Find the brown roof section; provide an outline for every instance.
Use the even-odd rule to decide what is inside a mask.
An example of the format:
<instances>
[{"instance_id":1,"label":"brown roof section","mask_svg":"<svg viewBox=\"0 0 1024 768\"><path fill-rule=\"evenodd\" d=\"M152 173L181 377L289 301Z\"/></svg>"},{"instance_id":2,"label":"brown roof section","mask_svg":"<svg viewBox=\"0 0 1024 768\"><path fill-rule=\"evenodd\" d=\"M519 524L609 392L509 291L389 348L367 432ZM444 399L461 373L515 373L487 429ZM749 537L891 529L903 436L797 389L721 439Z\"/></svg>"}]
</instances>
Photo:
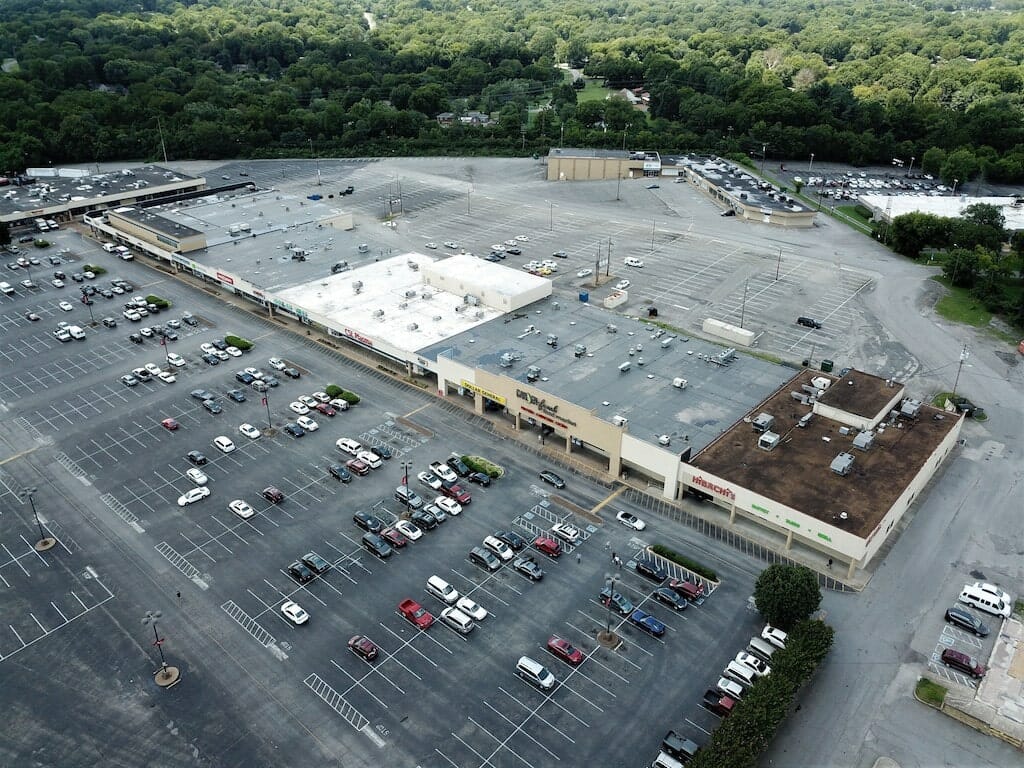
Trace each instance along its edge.
<instances>
[{"instance_id":1,"label":"brown roof section","mask_svg":"<svg viewBox=\"0 0 1024 768\"><path fill-rule=\"evenodd\" d=\"M866 452L852 446L857 430L840 435L841 424L815 415L804 429L796 426L801 417L811 412L811 407L794 400L790 394L819 373L805 370L751 411L750 418L763 411L775 417L774 432L782 436L781 442L772 452L758 448L758 435L749 424L741 420L693 459L692 464L729 482L748 489L862 538L868 537L939 444L957 424L960 417L929 406L922 406L918 420L901 420L892 426L883 421L884 431L876 431L874 445ZM830 463L843 451L854 455L853 470L845 477L831 472ZM885 381L861 374L868 381ZM832 387L844 388L841 380Z\"/></svg>"},{"instance_id":2,"label":"brown roof section","mask_svg":"<svg viewBox=\"0 0 1024 768\"><path fill-rule=\"evenodd\" d=\"M822 404L837 408L852 414L870 419L876 417L896 394L897 390L888 386L886 379L852 369L844 376L834 381L833 385L822 394L818 399Z\"/></svg>"}]
</instances>

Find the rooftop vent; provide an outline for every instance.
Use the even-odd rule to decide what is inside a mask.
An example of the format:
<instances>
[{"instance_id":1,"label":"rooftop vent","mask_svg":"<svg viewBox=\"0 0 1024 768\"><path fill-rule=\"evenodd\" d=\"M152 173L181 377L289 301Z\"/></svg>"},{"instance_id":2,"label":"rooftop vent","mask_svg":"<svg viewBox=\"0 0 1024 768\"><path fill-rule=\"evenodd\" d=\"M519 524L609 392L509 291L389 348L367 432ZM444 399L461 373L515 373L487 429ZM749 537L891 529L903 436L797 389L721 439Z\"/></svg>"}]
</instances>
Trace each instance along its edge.
<instances>
[{"instance_id":1,"label":"rooftop vent","mask_svg":"<svg viewBox=\"0 0 1024 768\"><path fill-rule=\"evenodd\" d=\"M620 415L614 415L610 421L616 426L621 427L625 426L628 422L627 418Z\"/></svg>"},{"instance_id":2,"label":"rooftop vent","mask_svg":"<svg viewBox=\"0 0 1024 768\"><path fill-rule=\"evenodd\" d=\"M411 323L407 326L407 330L411 331L415 331L419 328L418 324L414 322L415 323Z\"/></svg>"},{"instance_id":3,"label":"rooftop vent","mask_svg":"<svg viewBox=\"0 0 1024 768\"><path fill-rule=\"evenodd\" d=\"M352 286L354 293L358 295L361 291L363 287L362 281L357 281L352 282Z\"/></svg>"},{"instance_id":4,"label":"rooftop vent","mask_svg":"<svg viewBox=\"0 0 1024 768\"><path fill-rule=\"evenodd\" d=\"M899 415L905 418L912 419L918 419L922 405L920 401L907 398L901 405Z\"/></svg>"},{"instance_id":5,"label":"rooftop vent","mask_svg":"<svg viewBox=\"0 0 1024 768\"><path fill-rule=\"evenodd\" d=\"M754 431L760 433L764 433L770 431L774 425L774 417L769 414L763 412L753 419L752 424Z\"/></svg>"},{"instance_id":6,"label":"rooftop vent","mask_svg":"<svg viewBox=\"0 0 1024 768\"><path fill-rule=\"evenodd\" d=\"M762 434L761 434L758 440L758 447L763 450L770 451L779 445L782 436L774 432L768 431Z\"/></svg>"},{"instance_id":7,"label":"rooftop vent","mask_svg":"<svg viewBox=\"0 0 1024 768\"><path fill-rule=\"evenodd\" d=\"M836 456L830 464L831 471L841 476L847 476L852 469L854 462L854 456L846 451Z\"/></svg>"},{"instance_id":8,"label":"rooftop vent","mask_svg":"<svg viewBox=\"0 0 1024 768\"><path fill-rule=\"evenodd\" d=\"M499 359L499 363L501 367L508 368L512 367L515 359L514 355L510 353L506 352L501 355Z\"/></svg>"},{"instance_id":9,"label":"rooftop vent","mask_svg":"<svg viewBox=\"0 0 1024 768\"><path fill-rule=\"evenodd\" d=\"M537 381L540 377L541 371L540 367L534 365L528 366L526 377L528 382L533 382Z\"/></svg>"},{"instance_id":10,"label":"rooftop vent","mask_svg":"<svg viewBox=\"0 0 1024 768\"><path fill-rule=\"evenodd\" d=\"M583 344L574 344L574 357L579 358L585 356L587 351L587 347Z\"/></svg>"},{"instance_id":11,"label":"rooftop vent","mask_svg":"<svg viewBox=\"0 0 1024 768\"><path fill-rule=\"evenodd\" d=\"M872 447L874 440L874 434L870 431L862 431L853 439L853 446L863 451L867 451Z\"/></svg>"},{"instance_id":12,"label":"rooftop vent","mask_svg":"<svg viewBox=\"0 0 1024 768\"><path fill-rule=\"evenodd\" d=\"M376 309L372 314L373 317L383 320L385 313L383 309Z\"/></svg>"}]
</instances>

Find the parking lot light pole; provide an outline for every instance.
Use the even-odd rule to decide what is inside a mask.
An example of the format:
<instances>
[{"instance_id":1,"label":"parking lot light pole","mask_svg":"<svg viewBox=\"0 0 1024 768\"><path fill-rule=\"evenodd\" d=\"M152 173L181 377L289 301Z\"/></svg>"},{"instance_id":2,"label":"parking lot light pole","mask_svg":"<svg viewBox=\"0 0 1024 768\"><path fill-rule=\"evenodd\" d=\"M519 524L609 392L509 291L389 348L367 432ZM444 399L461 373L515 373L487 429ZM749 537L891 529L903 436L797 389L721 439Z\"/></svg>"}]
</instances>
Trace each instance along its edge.
<instances>
[{"instance_id":1,"label":"parking lot light pole","mask_svg":"<svg viewBox=\"0 0 1024 768\"><path fill-rule=\"evenodd\" d=\"M778 255L776 275L775 276L775 280L778 281L779 279L781 264L782 253L782 249L780 246Z\"/></svg>"},{"instance_id":2,"label":"parking lot light pole","mask_svg":"<svg viewBox=\"0 0 1024 768\"><path fill-rule=\"evenodd\" d=\"M19 492L19 496L29 501L37 527L39 531L39 539L34 546L35 550L40 552L50 550L56 543L56 539L45 534L38 516L34 503L34 495L39 490L35 487L28 487Z\"/></svg>"},{"instance_id":3,"label":"parking lot light pole","mask_svg":"<svg viewBox=\"0 0 1024 768\"><path fill-rule=\"evenodd\" d=\"M604 642L611 644L614 640L614 636L611 629L613 597L615 593L615 588L617 581L617 575L610 573L605 573L605 585L609 590L610 594L607 604L607 612L606 627L602 638Z\"/></svg>"},{"instance_id":4,"label":"parking lot light pole","mask_svg":"<svg viewBox=\"0 0 1024 768\"><path fill-rule=\"evenodd\" d=\"M766 153L767 145L765 142L762 147L762 159L760 169L760 174L763 178L764 173L764 169L766 158Z\"/></svg>"},{"instance_id":5,"label":"parking lot light pole","mask_svg":"<svg viewBox=\"0 0 1024 768\"><path fill-rule=\"evenodd\" d=\"M412 466L413 466L411 462L402 462L401 466L403 470L402 485L405 490L406 504L407 510L409 507L408 501L409 481L409 472Z\"/></svg>"},{"instance_id":6,"label":"parking lot light pole","mask_svg":"<svg viewBox=\"0 0 1024 768\"><path fill-rule=\"evenodd\" d=\"M959 183L959 179L954 179L954 181L951 192L951 196L955 196L957 186Z\"/></svg>"},{"instance_id":7,"label":"parking lot light pole","mask_svg":"<svg viewBox=\"0 0 1024 768\"><path fill-rule=\"evenodd\" d=\"M168 666L162 648L164 640L158 635L157 622L163 615L160 611L147 611L141 621L143 626L152 625L154 632L154 644L158 649L161 661L161 668L155 673L154 678L158 686L166 688L177 684L180 680L180 672L177 667Z\"/></svg>"},{"instance_id":8,"label":"parking lot light pole","mask_svg":"<svg viewBox=\"0 0 1024 768\"><path fill-rule=\"evenodd\" d=\"M811 172L813 164L814 157L814 153L810 153L810 159L808 167L808 172Z\"/></svg>"},{"instance_id":9,"label":"parking lot light pole","mask_svg":"<svg viewBox=\"0 0 1024 768\"><path fill-rule=\"evenodd\" d=\"M913 165L916 158L913 155L911 158L910 164L907 171L905 175L907 177L909 177L912 171Z\"/></svg>"}]
</instances>

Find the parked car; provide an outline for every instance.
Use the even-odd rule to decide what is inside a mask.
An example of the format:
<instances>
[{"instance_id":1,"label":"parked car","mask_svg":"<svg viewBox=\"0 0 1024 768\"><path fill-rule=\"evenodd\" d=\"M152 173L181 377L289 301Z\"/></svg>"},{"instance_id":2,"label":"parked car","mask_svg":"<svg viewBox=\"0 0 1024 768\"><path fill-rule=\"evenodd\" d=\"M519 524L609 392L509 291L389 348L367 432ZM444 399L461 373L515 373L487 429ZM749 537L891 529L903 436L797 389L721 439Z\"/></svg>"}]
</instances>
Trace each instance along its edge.
<instances>
[{"instance_id":1,"label":"parked car","mask_svg":"<svg viewBox=\"0 0 1024 768\"><path fill-rule=\"evenodd\" d=\"M194 450L187 453L186 457L191 463L197 466L202 466L208 463L207 457L199 451Z\"/></svg>"},{"instance_id":2,"label":"parked car","mask_svg":"<svg viewBox=\"0 0 1024 768\"><path fill-rule=\"evenodd\" d=\"M665 634L666 628L662 622L652 615L641 609L635 609L628 617L629 622L651 635L655 637L661 637Z\"/></svg>"},{"instance_id":3,"label":"parked car","mask_svg":"<svg viewBox=\"0 0 1024 768\"><path fill-rule=\"evenodd\" d=\"M621 524L636 531L643 531L646 527L646 523L635 515L626 511L619 511L616 516L616 520Z\"/></svg>"},{"instance_id":4,"label":"parked car","mask_svg":"<svg viewBox=\"0 0 1024 768\"><path fill-rule=\"evenodd\" d=\"M676 611L686 610L690 602L669 587L660 587L653 592L653 597Z\"/></svg>"},{"instance_id":5,"label":"parked car","mask_svg":"<svg viewBox=\"0 0 1024 768\"><path fill-rule=\"evenodd\" d=\"M347 646L353 653L367 661L374 661L379 655L379 647L367 637L363 635L357 635L350 638L347 643Z\"/></svg>"},{"instance_id":6,"label":"parked car","mask_svg":"<svg viewBox=\"0 0 1024 768\"><path fill-rule=\"evenodd\" d=\"M543 536L539 536L534 539L533 545L537 550L551 558L558 558L562 552L562 548L560 544L557 540Z\"/></svg>"},{"instance_id":7,"label":"parked car","mask_svg":"<svg viewBox=\"0 0 1024 768\"><path fill-rule=\"evenodd\" d=\"M343 483L349 483L352 479L352 475L343 465L335 464L328 467L330 475Z\"/></svg>"},{"instance_id":8,"label":"parked car","mask_svg":"<svg viewBox=\"0 0 1024 768\"><path fill-rule=\"evenodd\" d=\"M546 483L552 485L557 489L561 489L565 488L565 482L560 476L550 470L542 470L539 474L540 479Z\"/></svg>"},{"instance_id":9,"label":"parked car","mask_svg":"<svg viewBox=\"0 0 1024 768\"><path fill-rule=\"evenodd\" d=\"M281 607L281 612L291 621L297 625L301 625L307 623L309 619L309 614L294 601L288 600L283 603Z\"/></svg>"},{"instance_id":10,"label":"parked car","mask_svg":"<svg viewBox=\"0 0 1024 768\"><path fill-rule=\"evenodd\" d=\"M498 570L501 566L501 562L495 554L488 550L481 547L473 547L469 553L469 561L491 572Z\"/></svg>"},{"instance_id":11,"label":"parked car","mask_svg":"<svg viewBox=\"0 0 1024 768\"><path fill-rule=\"evenodd\" d=\"M495 537L507 544L516 552L523 550L527 546L527 542L516 532L499 530L494 533Z\"/></svg>"},{"instance_id":12,"label":"parked car","mask_svg":"<svg viewBox=\"0 0 1024 768\"><path fill-rule=\"evenodd\" d=\"M513 568L517 571L533 581L538 581L542 579L543 575L543 571L531 556L521 556L516 558L513 564Z\"/></svg>"},{"instance_id":13,"label":"parked car","mask_svg":"<svg viewBox=\"0 0 1024 768\"><path fill-rule=\"evenodd\" d=\"M369 551L380 559L384 559L390 557L393 552L392 548L384 538L376 533L366 532L362 538L362 545Z\"/></svg>"},{"instance_id":14,"label":"parked car","mask_svg":"<svg viewBox=\"0 0 1024 768\"><path fill-rule=\"evenodd\" d=\"M433 624L434 620L433 616L417 602L411 599L405 599L399 603L398 608L400 614L420 629L427 629Z\"/></svg>"},{"instance_id":15,"label":"parked car","mask_svg":"<svg viewBox=\"0 0 1024 768\"><path fill-rule=\"evenodd\" d=\"M578 528L567 523L560 523L553 524L551 531L557 537L571 544L575 544L579 541L581 534Z\"/></svg>"},{"instance_id":16,"label":"parked car","mask_svg":"<svg viewBox=\"0 0 1024 768\"><path fill-rule=\"evenodd\" d=\"M581 663L584 657L582 652L566 640L557 636L551 636L546 643L547 650L570 665L575 666Z\"/></svg>"},{"instance_id":17,"label":"parked car","mask_svg":"<svg viewBox=\"0 0 1024 768\"><path fill-rule=\"evenodd\" d=\"M987 673L987 668L981 664L974 658L965 653L952 649L948 648L943 650L940 657L943 664L947 666L967 674L974 678L981 678Z\"/></svg>"},{"instance_id":18,"label":"parked car","mask_svg":"<svg viewBox=\"0 0 1024 768\"><path fill-rule=\"evenodd\" d=\"M945 615L946 621L981 637L987 636L990 632L989 628L978 618L960 606L952 606L946 610Z\"/></svg>"},{"instance_id":19,"label":"parked car","mask_svg":"<svg viewBox=\"0 0 1024 768\"><path fill-rule=\"evenodd\" d=\"M261 494L264 499L273 503L279 503L285 499L284 495L280 490L270 485L262 490Z\"/></svg>"},{"instance_id":20,"label":"parked car","mask_svg":"<svg viewBox=\"0 0 1024 768\"><path fill-rule=\"evenodd\" d=\"M490 476L482 472L472 472L466 478L469 482L477 484L487 488L491 483L491 479Z\"/></svg>"},{"instance_id":21,"label":"parked car","mask_svg":"<svg viewBox=\"0 0 1024 768\"><path fill-rule=\"evenodd\" d=\"M177 503L178 507L185 507L201 500L209 496L211 492L209 488L205 486L201 486L188 490L178 498Z\"/></svg>"},{"instance_id":22,"label":"parked car","mask_svg":"<svg viewBox=\"0 0 1024 768\"><path fill-rule=\"evenodd\" d=\"M626 598L617 591L613 592L610 587L605 586L599 594L601 603L606 606L610 604L613 609L624 616L628 616L633 613L634 608L633 604Z\"/></svg>"},{"instance_id":23,"label":"parked car","mask_svg":"<svg viewBox=\"0 0 1024 768\"><path fill-rule=\"evenodd\" d=\"M766 624L761 633L761 638L770 644L780 649L785 649L788 634L783 631L768 624Z\"/></svg>"},{"instance_id":24,"label":"parked car","mask_svg":"<svg viewBox=\"0 0 1024 768\"><path fill-rule=\"evenodd\" d=\"M663 582L667 577L667 570L652 557L645 556L637 557L635 569L638 573L659 583Z\"/></svg>"},{"instance_id":25,"label":"parked car","mask_svg":"<svg viewBox=\"0 0 1024 768\"><path fill-rule=\"evenodd\" d=\"M368 532L375 533L379 533L384 527L382 521L372 514L360 510L353 513L353 521L359 527Z\"/></svg>"},{"instance_id":26,"label":"parked car","mask_svg":"<svg viewBox=\"0 0 1024 768\"><path fill-rule=\"evenodd\" d=\"M291 577L300 583L307 583L315 578L315 574L304 564L300 561L295 561L289 565L287 571Z\"/></svg>"}]
</instances>

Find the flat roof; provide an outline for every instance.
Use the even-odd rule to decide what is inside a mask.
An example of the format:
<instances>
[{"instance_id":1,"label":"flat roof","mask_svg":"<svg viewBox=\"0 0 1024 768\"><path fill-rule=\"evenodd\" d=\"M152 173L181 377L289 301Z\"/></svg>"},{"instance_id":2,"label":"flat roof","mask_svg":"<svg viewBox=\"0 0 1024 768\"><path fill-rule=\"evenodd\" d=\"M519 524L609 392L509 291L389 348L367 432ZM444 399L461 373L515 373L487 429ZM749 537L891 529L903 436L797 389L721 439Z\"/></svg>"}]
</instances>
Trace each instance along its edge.
<instances>
[{"instance_id":1,"label":"flat roof","mask_svg":"<svg viewBox=\"0 0 1024 768\"><path fill-rule=\"evenodd\" d=\"M817 398L820 403L837 408L849 413L867 418L875 418L902 387L901 383L893 388L886 379L856 370L851 370Z\"/></svg>"},{"instance_id":2,"label":"flat roof","mask_svg":"<svg viewBox=\"0 0 1024 768\"><path fill-rule=\"evenodd\" d=\"M549 157L582 158L611 158L625 160L630 159L630 152L624 150L585 148L551 148L549 151Z\"/></svg>"},{"instance_id":3,"label":"flat roof","mask_svg":"<svg viewBox=\"0 0 1024 768\"><path fill-rule=\"evenodd\" d=\"M529 385L585 408L609 422L617 415L628 419L627 431L638 439L655 444L660 434L673 437L672 448L700 448L712 442L760 401L790 378L792 369L740 353L726 366L707 361L723 352L724 347L683 335L665 334L655 339L658 328L634 318L621 316L589 303L548 298L530 305L513 314L477 326L458 335L421 350L423 357L447 356L462 363L527 383L527 368L534 364L541 369L540 379ZM512 367L503 367L501 355L508 353L515 358ZM672 386L676 377L688 380L685 390ZM575 344L585 344L586 354L576 358ZM557 349L548 345L548 333L557 336ZM620 364L631 361L629 372L619 372Z\"/></svg>"},{"instance_id":4,"label":"flat roof","mask_svg":"<svg viewBox=\"0 0 1024 768\"><path fill-rule=\"evenodd\" d=\"M416 253L407 253L334 275L329 275L276 292L276 297L312 313L322 315L340 325L356 330L372 339L383 341L398 349L412 353L500 316L500 311L481 305L467 305L463 297L434 288L424 283L424 270L436 261L431 257Z\"/></svg>"},{"instance_id":5,"label":"flat roof","mask_svg":"<svg viewBox=\"0 0 1024 768\"><path fill-rule=\"evenodd\" d=\"M551 291L551 281L544 277L497 263L493 263L468 253L460 253L444 258L433 260L433 269L426 270L428 274L435 271L445 283L450 282L450 277L456 277L464 289L457 294L460 299L467 295L478 294L482 297L505 297L505 301L510 305L514 297L540 289L549 295Z\"/></svg>"},{"instance_id":6,"label":"flat roof","mask_svg":"<svg viewBox=\"0 0 1024 768\"><path fill-rule=\"evenodd\" d=\"M797 199L782 191L776 186L753 175L750 171L734 162L717 157L691 155L674 158L676 166L685 166L718 188L721 192L734 200L738 205L759 207L765 210L799 212L811 210Z\"/></svg>"},{"instance_id":7,"label":"flat roof","mask_svg":"<svg viewBox=\"0 0 1024 768\"><path fill-rule=\"evenodd\" d=\"M170 237L179 238L201 235L202 231L163 215L153 209L141 209L133 207L122 207L111 211L127 220Z\"/></svg>"},{"instance_id":8,"label":"flat roof","mask_svg":"<svg viewBox=\"0 0 1024 768\"><path fill-rule=\"evenodd\" d=\"M1024 206L1013 206L1018 197L970 197L966 195L937 195L900 193L902 194L863 194L858 197L858 201L877 211L879 216L892 218L909 213L928 213L951 218L962 218L964 209L975 204L982 203L998 207L1004 215L1007 229L1017 231L1024 230Z\"/></svg>"},{"instance_id":9,"label":"flat roof","mask_svg":"<svg viewBox=\"0 0 1024 768\"><path fill-rule=\"evenodd\" d=\"M811 408L796 401L790 394L824 373L808 370L797 373L790 383L751 410L748 417L764 411L774 417L773 431L781 437L779 445L769 452L758 447L759 436L748 422L740 421L716 442L691 459L694 466L860 537L868 537L949 432L956 427L959 417L927 405L921 407L918 420L899 420L894 426L885 425L874 433L874 445L866 452L853 447L857 429L841 435L843 425L815 414L803 429L796 425ZM854 455L852 471L843 477L830 470L831 461L844 452ZM842 388L841 379L830 388Z\"/></svg>"},{"instance_id":10,"label":"flat roof","mask_svg":"<svg viewBox=\"0 0 1024 768\"><path fill-rule=\"evenodd\" d=\"M199 178L158 165L146 165L99 173L92 173L78 169L52 168L29 169L26 175L36 180L32 184L16 186L13 179L11 185L0 188L0 215L30 212L37 209L72 205L76 202L105 197L132 197L138 194L148 194L164 185L191 180L199 182Z\"/></svg>"}]
</instances>

